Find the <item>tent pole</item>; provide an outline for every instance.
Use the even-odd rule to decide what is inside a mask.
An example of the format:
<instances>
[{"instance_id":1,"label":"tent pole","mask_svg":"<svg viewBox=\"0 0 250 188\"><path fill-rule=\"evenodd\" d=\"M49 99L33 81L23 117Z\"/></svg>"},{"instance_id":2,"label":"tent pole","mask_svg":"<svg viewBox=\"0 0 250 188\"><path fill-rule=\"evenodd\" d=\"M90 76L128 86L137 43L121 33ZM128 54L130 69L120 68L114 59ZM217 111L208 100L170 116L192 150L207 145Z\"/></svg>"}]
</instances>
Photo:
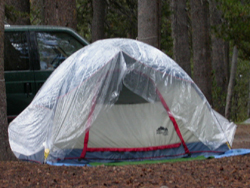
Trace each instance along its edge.
<instances>
[{"instance_id":1,"label":"tent pole","mask_svg":"<svg viewBox=\"0 0 250 188\"><path fill-rule=\"evenodd\" d=\"M167 104L166 103L166 102L158 89L159 88L156 88L156 92L158 95L160 99L163 106L167 112L169 117L172 122L177 134L179 137L184 148L185 152L185 153L189 154L190 152L183 138L178 125L174 117Z\"/></svg>"},{"instance_id":2,"label":"tent pole","mask_svg":"<svg viewBox=\"0 0 250 188\"><path fill-rule=\"evenodd\" d=\"M80 156L81 159L85 158L85 157L87 150L89 138L89 131L92 121L92 119L94 111L96 104L97 95L93 98L92 103L93 105L92 106L89 114L88 117L86 126L87 126L84 140L84 144L82 152Z\"/></svg>"}]
</instances>

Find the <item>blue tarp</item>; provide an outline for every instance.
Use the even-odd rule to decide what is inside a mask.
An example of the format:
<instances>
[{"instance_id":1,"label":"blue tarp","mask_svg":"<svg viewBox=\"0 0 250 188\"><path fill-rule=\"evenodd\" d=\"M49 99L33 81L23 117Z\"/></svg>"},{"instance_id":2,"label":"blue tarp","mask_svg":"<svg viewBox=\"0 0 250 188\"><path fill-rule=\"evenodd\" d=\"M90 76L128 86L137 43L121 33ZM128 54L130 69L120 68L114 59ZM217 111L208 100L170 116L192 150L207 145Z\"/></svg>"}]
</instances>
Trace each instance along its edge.
<instances>
[{"instance_id":1,"label":"blue tarp","mask_svg":"<svg viewBox=\"0 0 250 188\"><path fill-rule=\"evenodd\" d=\"M232 149L227 151L223 154L217 155L210 155L204 157L210 158L208 157L220 158L234 156L249 154L250 153L250 149Z\"/></svg>"},{"instance_id":2,"label":"blue tarp","mask_svg":"<svg viewBox=\"0 0 250 188\"><path fill-rule=\"evenodd\" d=\"M227 151L223 154L215 155L217 154L211 155L207 155L204 157L208 158L212 158L211 157L215 158L219 158L235 156L250 154L250 149L245 149L241 148L243 149L232 149ZM55 166L84 166L89 167L92 165L85 163L87 162L84 162L80 163L79 161L75 161L75 162L71 160L67 161L68 160L61 162L54 162L56 163L50 162L48 160L47 164Z\"/></svg>"},{"instance_id":3,"label":"blue tarp","mask_svg":"<svg viewBox=\"0 0 250 188\"><path fill-rule=\"evenodd\" d=\"M80 167L85 166L92 166L90 165L89 164L85 162L81 162L77 160L76 161L72 160L65 160L62 162L54 162L48 161L45 163L53 166L82 166Z\"/></svg>"}]
</instances>

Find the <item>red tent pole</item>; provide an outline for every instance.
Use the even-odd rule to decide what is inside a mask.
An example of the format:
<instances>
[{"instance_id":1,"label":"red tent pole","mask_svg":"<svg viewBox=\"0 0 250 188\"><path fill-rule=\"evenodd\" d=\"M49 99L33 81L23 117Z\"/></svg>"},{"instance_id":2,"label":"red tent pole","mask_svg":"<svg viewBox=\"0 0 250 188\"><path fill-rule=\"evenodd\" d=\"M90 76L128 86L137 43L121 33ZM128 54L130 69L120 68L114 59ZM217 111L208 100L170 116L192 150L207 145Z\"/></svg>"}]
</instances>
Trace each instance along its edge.
<instances>
[{"instance_id":1,"label":"red tent pole","mask_svg":"<svg viewBox=\"0 0 250 188\"><path fill-rule=\"evenodd\" d=\"M177 134L179 137L184 148L185 152L186 153L190 153L180 131L179 127L174 117L167 104L165 100L158 89L157 87L156 89L156 93L157 93L159 97L161 102L168 114L170 119L172 122Z\"/></svg>"},{"instance_id":2,"label":"red tent pole","mask_svg":"<svg viewBox=\"0 0 250 188\"><path fill-rule=\"evenodd\" d=\"M86 126L87 126L84 140L84 144L82 152L80 156L80 158L85 158L85 157L87 150L89 138L89 131L92 121L92 119L94 111L96 105L96 101L97 95L93 98L92 103L93 105L92 106L89 114L88 117Z\"/></svg>"}]
</instances>

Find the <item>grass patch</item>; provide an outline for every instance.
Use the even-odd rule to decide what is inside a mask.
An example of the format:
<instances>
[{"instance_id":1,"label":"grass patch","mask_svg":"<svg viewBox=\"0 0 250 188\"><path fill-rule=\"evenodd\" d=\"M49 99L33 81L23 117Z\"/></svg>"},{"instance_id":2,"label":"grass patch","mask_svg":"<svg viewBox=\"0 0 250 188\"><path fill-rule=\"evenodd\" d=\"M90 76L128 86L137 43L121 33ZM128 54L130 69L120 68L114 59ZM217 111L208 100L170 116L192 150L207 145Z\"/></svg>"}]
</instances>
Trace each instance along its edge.
<instances>
[{"instance_id":1,"label":"grass patch","mask_svg":"<svg viewBox=\"0 0 250 188\"><path fill-rule=\"evenodd\" d=\"M240 122L242 123L234 123L237 125L245 125L250 126L250 124L248 123Z\"/></svg>"},{"instance_id":2,"label":"grass patch","mask_svg":"<svg viewBox=\"0 0 250 188\"><path fill-rule=\"evenodd\" d=\"M91 166L97 166L101 165L110 166L115 166L132 165L138 165L143 164L143 165L147 164L151 164L166 163L171 163L187 161L199 160L203 160L208 159L203 156L197 156L199 157L182 158L173 159L157 160L152 160L136 161L132 161L134 162L129 161L117 162L106 163L102 163L96 162L90 163Z\"/></svg>"}]
</instances>

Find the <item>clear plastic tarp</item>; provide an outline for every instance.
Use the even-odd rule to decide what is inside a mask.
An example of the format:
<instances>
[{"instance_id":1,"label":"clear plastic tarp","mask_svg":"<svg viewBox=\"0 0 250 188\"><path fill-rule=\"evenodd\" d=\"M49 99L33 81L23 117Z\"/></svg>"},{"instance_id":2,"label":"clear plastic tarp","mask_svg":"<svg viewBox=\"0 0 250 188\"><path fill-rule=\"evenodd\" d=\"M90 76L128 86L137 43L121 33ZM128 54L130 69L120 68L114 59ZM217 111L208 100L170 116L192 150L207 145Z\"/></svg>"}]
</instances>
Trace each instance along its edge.
<instances>
[{"instance_id":1,"label":"clear plastic tarp","mask_svg":"<svg viewBox=\"0 0 250 188\"><path fill-rule=\"evenodd\" d=\"M233 123L228 122L225 118L217 114L210 106L202 93L189 76L170 58L160 50L138 41L130 39L107 39L98 41L81 49L72 55L59 66L48 79L37 94L32 102L9 126L9 140L11 148L17 157L21 155L29 156L48 149L53 157L62 159L77 145L83 142L83 138L86 132L90 128L100 112L104 110L109 110L119 98L120 92L124 86L134 93L142 97L151 104L165 102L180 128L184 127L190 131L203 143L210 148L214 149L225 143L232 143L236 127Z\"/></svg>"}]
</instances>

